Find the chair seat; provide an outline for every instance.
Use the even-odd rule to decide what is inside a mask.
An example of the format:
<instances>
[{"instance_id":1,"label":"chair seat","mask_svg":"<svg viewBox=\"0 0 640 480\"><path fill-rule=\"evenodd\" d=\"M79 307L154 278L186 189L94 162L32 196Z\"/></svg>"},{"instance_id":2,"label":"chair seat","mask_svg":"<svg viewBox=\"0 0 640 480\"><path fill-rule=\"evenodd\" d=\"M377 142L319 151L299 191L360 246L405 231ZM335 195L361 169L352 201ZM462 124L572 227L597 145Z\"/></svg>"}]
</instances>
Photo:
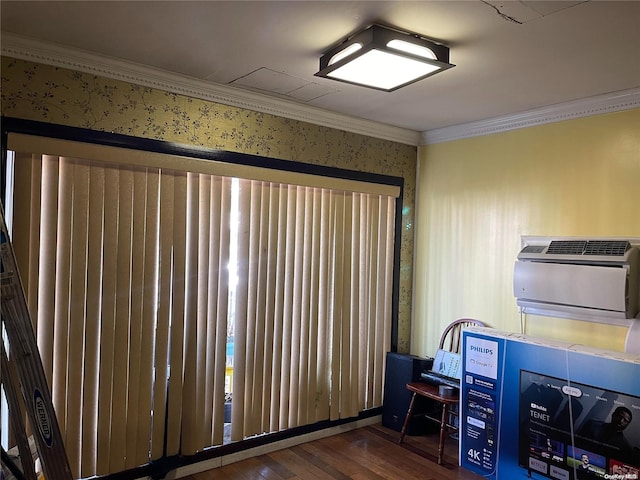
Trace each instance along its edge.
<instances>
[{"instance_id":1,"label":"chair seat","mask_svg":"<svg viewBox=\"0 0 640 480\"><path fill-rule=\"evenodd\" d=\"M459 401L459 396L457 393L453 396L441 396L439 393L439 387L434 385L429 384L422 382L411 382L406 385L406 388L411 391L420 395L431 399L444 404L457 404Z\"/></svg>"}]
</instances>

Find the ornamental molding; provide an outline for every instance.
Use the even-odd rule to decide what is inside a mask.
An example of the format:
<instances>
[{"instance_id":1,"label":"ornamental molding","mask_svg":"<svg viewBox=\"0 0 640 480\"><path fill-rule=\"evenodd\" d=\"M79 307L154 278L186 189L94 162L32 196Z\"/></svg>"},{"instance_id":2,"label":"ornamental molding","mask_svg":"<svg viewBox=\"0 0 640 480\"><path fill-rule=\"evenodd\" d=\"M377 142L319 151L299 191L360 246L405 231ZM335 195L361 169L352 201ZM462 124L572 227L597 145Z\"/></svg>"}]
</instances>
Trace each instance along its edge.
<instances>
[{"instance_id":1,"label":"ornamental molding","mask_svg":"<svg viewBox=\"0 0 640 480\"><path fill-rule=\"evenodd\" d=\"M49 65L74 70L222 104L296 120L326 127L414 146L433 144L498 133L572 119L636 108L640 107L640 87L601 95L489 119L420 132L357 118L286 100L280 99L230 86L203 81L198 79L74 49L46 43L10 34L2 34L1 55Z\"/></svg>"},{"instance_id":2,"label":"ornamental molding","mask_svg":"<svg viewBox=\"0 0 640 480\"><path fill-rule=\"evenodd\" d=\"M427 145L492 134L584 117L621 111L640 107L640 87L558 104L500 117L443 128L425 131L420 134L420 145Z\"/></svg>"},{"instance_id":3,"label":"ornamental molding","mask_svg":"<svg viewBox=\"0 0 640 480\"><path fill-rule=\"evenodd\" d=\"M420 132L335 113L315 107L305 105L284 99L280 99L234 87L205 81L155 68L69 48L37 41L14 35L2 34L1 51L3 56L69 69L121 81L222 104L273 115L381 139L417 146Z\"/></svg>"}]
</instances>

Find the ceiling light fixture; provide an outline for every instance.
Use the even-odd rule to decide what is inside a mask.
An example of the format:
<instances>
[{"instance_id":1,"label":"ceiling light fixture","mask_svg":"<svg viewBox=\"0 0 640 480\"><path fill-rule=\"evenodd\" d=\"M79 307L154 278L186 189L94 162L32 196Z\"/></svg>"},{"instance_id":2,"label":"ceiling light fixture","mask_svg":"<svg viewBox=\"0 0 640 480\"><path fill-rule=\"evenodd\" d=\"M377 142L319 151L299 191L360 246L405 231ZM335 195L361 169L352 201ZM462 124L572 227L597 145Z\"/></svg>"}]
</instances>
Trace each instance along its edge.
<instances>
[{"instance_id":1,"label":"ceiling light fixture","mask_svg":"<svg viewBox=\"0 0 640 480\"><path fill-rule=\"evenodd\" d=\"M416 35L377 25L372 25L347 39L339 45L326 52L320 59L320 70L314 75L390 92L455 66L449 63L449 48Z\"/></svg>"}]
</instances>

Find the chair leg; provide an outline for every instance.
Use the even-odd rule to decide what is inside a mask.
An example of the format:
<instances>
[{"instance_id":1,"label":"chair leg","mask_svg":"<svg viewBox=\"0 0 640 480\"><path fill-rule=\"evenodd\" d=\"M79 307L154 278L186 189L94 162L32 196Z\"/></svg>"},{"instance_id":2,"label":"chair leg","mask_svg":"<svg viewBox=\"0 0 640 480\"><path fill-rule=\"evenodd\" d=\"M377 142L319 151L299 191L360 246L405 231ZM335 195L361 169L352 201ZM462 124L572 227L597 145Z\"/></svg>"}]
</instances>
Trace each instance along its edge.
<instances>
[{"instance_id":1,"label":"chair leg","mask_svg":"<svg viewBox=\"0 0 640 480\"><path fill-rule=\"evenodd\" d=\"M400 438L398 443L402 443L404 437L409 423L413 413L413 410L416 397L417 394L414 392L411 399L408 411L407 411L401 432Z\"/></svg>"},{"instance_id":2,"label":"chair leg","mask_svg":"<svg viewBox=\"0 0 640 480\"><path fill-rule=\"evenodd\" d=\"M447 428L447 423L448 405L443 403L442 408L442 413L441 422L440 435L438 447L438 464L441 465L443 457L444 449L444 444L445 436Z\"/></svg>"}]
</instances>

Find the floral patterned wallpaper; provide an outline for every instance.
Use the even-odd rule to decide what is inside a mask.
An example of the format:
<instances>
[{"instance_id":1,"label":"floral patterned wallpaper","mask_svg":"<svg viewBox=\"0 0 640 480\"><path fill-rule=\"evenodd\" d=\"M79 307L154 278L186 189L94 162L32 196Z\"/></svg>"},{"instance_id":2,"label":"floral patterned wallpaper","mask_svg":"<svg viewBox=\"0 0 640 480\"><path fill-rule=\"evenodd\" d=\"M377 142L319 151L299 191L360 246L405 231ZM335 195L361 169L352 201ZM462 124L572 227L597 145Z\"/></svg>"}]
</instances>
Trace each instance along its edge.
<instances>
[{"instance_id":1,"label":"floral patterned wallpaper","mask_svg":"<svg viewBox=\"0 0 640 480\"><path fill-rule=\"evenodd\" d=\"M417 151L416 147L221 104L71 70L2 56L1 85L1 112L4 116L96 130L268 157L403 177L405 181L404 193L398 337L398 350L405 353L409 351L411 326L413 232L415 177Z\"/></svg>"}]
</instances>

